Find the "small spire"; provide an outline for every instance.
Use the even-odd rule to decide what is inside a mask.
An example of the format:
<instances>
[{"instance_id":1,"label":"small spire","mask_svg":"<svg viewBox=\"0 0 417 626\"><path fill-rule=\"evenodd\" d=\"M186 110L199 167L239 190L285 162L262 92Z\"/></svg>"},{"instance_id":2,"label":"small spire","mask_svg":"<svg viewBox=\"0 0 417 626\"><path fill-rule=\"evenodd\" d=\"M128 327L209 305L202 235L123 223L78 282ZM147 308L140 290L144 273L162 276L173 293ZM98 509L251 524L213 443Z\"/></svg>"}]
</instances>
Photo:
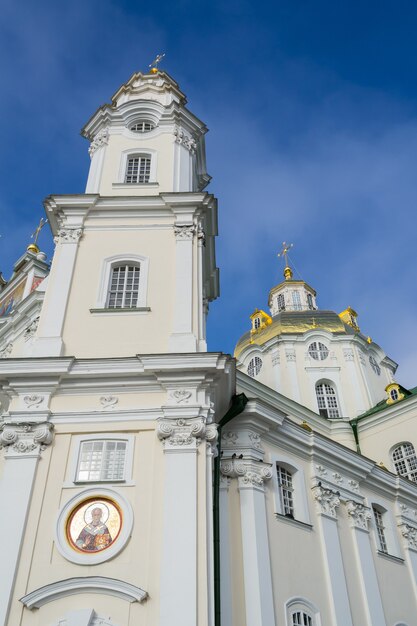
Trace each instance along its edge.
<instances>
[{"instance_id":1,"label":"small spire","mask_svg":"<svg viewBox=\"0 0 417 626\"><path fill-rule=\"evenodd\" d=\"M34 232L32 234L30 238L34 240L33 243L29 244L27 248L27 251L37 254L41 251L40 250L37 244L38 239L41 231L42 229L48 221L47 219L41 218L39 224Z\"/></svg>"},{"instance_id":2,"label":"small spire","mask_svg":"<svg viewBox=\"0 0 417 626\"><path fill-rule=\"evenodd\" d=\"M283 271L285 280L291 280L293 276L293 272L289 265L288 258L288 254L289 250L293 247L293 244L288 244L284 241L282 244L283 247L281 251L277 256L280 257L284 257L285 264L284 273Z\"/></svg>"},{"instance_id":3,"label":"small spire","mask_svg":"<svg viewBox=\"0 0 417 626\"><path fill-rule=\"evenodd\" d=\"M150 73L155 74L158 72L158 66L159 64L165 56L165 53L162 53L157 55L152 63L148 66L150 69Z\"/></svg>"}]
</instances>

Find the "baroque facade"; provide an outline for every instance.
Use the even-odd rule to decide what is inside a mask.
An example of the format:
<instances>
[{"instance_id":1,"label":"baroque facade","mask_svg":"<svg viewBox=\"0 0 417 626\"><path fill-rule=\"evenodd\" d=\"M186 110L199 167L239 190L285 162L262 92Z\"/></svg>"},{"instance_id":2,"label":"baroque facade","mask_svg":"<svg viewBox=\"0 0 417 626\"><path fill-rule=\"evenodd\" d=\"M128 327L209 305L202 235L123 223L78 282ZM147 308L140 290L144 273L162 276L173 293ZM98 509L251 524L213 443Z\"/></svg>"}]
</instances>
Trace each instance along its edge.
<instances>
[{"instance_id":1,"label":"baroque facade","mask_svg":"<svg viewBox=\"0 0 417 626\"><path fill-rule=\"evenodd\" d=\"M0 626L413 626L417 612L417 389L407 390L394 380L396 365L375 342L361 333L356 312L349 308L339 314L318 309L315 289L294 277L287 262L283 282L270 290L268 312L255 309L248 332L237 342L235 356L207 352L206 323L209 302L218 296L218 270L216 266L217 202L205 189L210 179L206 169L204 135L208 129L188 108L178 84L166 73L155 69L148 74L137 73L114 94L110 104L99 108L81 131L90 143L91 164L85 194L47 197L44 205L56 245L51 267L35 242L16 263L10 280L0 279L0 472L2 552L0 598Z\"/></svg>"}]
</instances>

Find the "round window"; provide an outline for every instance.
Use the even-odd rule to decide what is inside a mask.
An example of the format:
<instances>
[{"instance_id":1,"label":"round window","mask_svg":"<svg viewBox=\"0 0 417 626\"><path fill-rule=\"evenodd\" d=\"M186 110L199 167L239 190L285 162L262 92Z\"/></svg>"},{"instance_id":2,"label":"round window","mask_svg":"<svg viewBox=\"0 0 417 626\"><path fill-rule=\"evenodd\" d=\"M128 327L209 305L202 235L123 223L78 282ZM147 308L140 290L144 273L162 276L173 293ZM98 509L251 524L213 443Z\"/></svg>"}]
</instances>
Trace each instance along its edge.
<instances>
[{"instance_id":1,"label":"round window","mask_svg":"<svg viewBox=\"0 0 417 626\"><path fill-rule=\"evenodd\" d=\"M151 122L147 121L140 121L136 122L130 126L130 130L134 132L140 133L144 133L149 132L153 130L154 126Z\"/></svg>"},{"instance_id":2,"label":"round window","mask_svg":"<svg viewBox=\"0 0 417 626\"><path fill-rule=\"evenodd\" d=\"M329 350L325 345L320 342L314 342L310 344L308 349L308 353L313 359L322 361L326 359L329 354Z\"/></svg>"},{"instance_id":3,"label":"round window","mask_svg":"<svg viewBox=\"0 0 417 626\"><path fill-rule=\"evenodd\" d=\"M259 374L260 371L263 363L261 358L257 356L252 359L251 360L248 365L247 372L249 376L254 377Z\"/></svg>"},{"instance_id":4,"label":"round window","mask_svg":"<svg viewBox=\"0 0 417 626\"><path fill-rule=\"evenodd\" d=\"M374 372L379 376L381 373L381 369L376 360L373 356L370 356L369 359L370 364Z\"/></svg>"}]
</instances>

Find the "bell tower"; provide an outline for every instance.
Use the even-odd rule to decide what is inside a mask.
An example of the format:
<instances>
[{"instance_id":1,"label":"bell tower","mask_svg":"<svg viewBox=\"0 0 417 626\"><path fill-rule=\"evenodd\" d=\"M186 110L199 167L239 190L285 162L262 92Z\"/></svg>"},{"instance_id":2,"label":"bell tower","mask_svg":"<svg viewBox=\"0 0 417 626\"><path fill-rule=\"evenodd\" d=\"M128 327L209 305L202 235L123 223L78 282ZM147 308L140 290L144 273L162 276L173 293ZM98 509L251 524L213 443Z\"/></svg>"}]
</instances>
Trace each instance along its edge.
<instances>
[{"instance_id":1,"label":"bell tower","mask_svg":"<svg viewBox=\"0 0 417 626\"><path fill-rule=\"evenodd\" d=\"M197 352L207 351L205 323L208 303L218 296L218 271L216 267L214 239L217 233L217 204L215 198L203 190L211 179L206 170L204 138L207 128L186 106L186 98L175 81L166 73L153 68L149 74L135 73L113 96L110 103L100 107L83 128L82 135L90 141L91 162L85 195L51 196L44 202L56 243L56 248L34 351L37 356L88 356L115 357L142 353Z\"/></svg>"}]
</instances>

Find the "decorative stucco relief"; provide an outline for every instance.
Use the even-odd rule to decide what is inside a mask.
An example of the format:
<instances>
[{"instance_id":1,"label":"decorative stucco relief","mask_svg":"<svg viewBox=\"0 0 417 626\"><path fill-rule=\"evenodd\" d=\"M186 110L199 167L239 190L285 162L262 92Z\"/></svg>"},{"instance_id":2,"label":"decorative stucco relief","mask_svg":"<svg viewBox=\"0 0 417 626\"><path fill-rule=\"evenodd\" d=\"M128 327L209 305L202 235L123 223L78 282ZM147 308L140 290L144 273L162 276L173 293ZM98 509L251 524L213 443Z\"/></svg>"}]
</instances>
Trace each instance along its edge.
<instances>
[{"instance_id":1,"label":"decorative stucco relief","mask_svg":"<svg viewBox=\"0 0 417 626\"><path fill-rule=\"evenodd\" d=\"M191 241L196 233L196 226L193 224L186 225L174 225L174 231L176 239L182 241Z\"/></svg>"},{"instance_id":2,"label":"decorative stucco relief","mask_svg":"<svg viewBox=\"0 0 417 626\"><path fill-rule=\"evenodd\" d=\"M340 500L339 493L327 488L325 488L319 485L312 488L313 496L316 502L317 509L319 513L326 515L335 519L337 518L337 509L340 505Z\"/></svg>"},{"instance_id":3,"label":"decorative stucco relief","mask_svg":"<svg viewBox=\"0 0 417 626\"><path fill-rule=\"evenodd\" d=\"M45 422L43 423L31 423L9 424L4 424L0 432L0 448L5 448L8 456L18 455L19 456L34 452L39 452L45 449L45 447L51 443L53 439L53 424Z\"/></svg>"},{"instance_id":4,"label":"decorative stucco relief","mask_svg":"<svg viewBox=\"0 0 417 626\"><path fill-rule=\"evenodd\" d=\"M108 410L114 409L119 401L118 397L111 395L107 395L105 396L101 396L100 398L100 402L103 409Z\"/></svg>"},{"instance_id":5,"label":"decorative stucco relief","mask_svg":"<svg viewBox=\"0 0 417 626\"><path fill-rule=\"evenodd\" d=\"M411 525L407 523L401 523L399 527L404 540L405 545L410 549L417 551L417 527Z\"/></svg>"},{"instance_id":6,"label":"decorative stucco relief","mask_svg":"<svg viewBox=\"0 0 417 626\"><path fill-rule=\"evenodd\" d=\"M24 333L24 341L28 341L32 338L33 338L37 330L39 323L39 317L36 317L26 329Z\"/></svg>"},{"instance_id":7,"label":"decorative stucco relief","mask_svg":"<svg viewBox=\"0 0 417 626\"><path fill-rule=\"evenodd\" d=\"M199 446L204 438L210 445L214 445L217 440L217 424L212 424L206 425L206 421L200 418L194 419L181 419L162 419L158 421L157 434L164 446L166 451L173 449L195 448Z\"/></svg>"},{"instance_id":8,"label":"decorative stucco relief","mask_svg":"<svg viewBox=\"0 0 417 626\"><path fill-rule=\"evenodd\" d=\"M9 357L11 353L13 348L13 344L12 343L8 343L4 349L0 351L0 358L7 358Z\"/></svg>"},{"instance_id":9,"label":"decorative stucco relief","mask_svg":"<svg viewBox=\"0 0 417 626\"><path fill-rule=\"evenodd\" d=\"M55 244L60 243L78 243L82 236L83 232L83 228L74 228L64 227L59 230L57 235L54 239Z\"/></svg>"},{"instance_id":10,"label":"decorative stucco relief","mask_svg":"<svg viewBox=\"0 0 417 626\"><path fill-rule=\"evenodd\" d=\"M368 523L372 517L371 514L370 508L360 503L353 501L347 501L346 506L348 515L354 527L363 530L368 530Z\"/></svg>"},{"instance_id":11,"label":"decorative stucco relief","mask_svg":"<svg viewBox=\"0 0 417 626\"><path fill-rule=\"evenodd\" d=\"M187 135L182 128L176 127L174 129L174 134L176 143L182 145L193 155L196 151L197 144L195 139Z\"/></svg>"},{"instance_id":12,"label":"decorative stucco relief","mask_svg":"<svg viewBox=\"0 0 417 626\"><path fill-rule=\"evenodd\" d=\"M272 465L266 463L243 459L229 459L221 462L221 472L222 474L231 478L238 478L239 489L250 488L256 488L264 491L264 483L272 477Z\"/></svg>"},{"instance_id":13,"label":"decorative stucco relief","mask_svg":"<svg viewBox=\"0 0 417 626\"><path fill-rule=\"evenodd\" d=\"M88 151L90 155L91 158L96 150L104 145L107 145L109 140L109 133L108 129L101 129L94 138L89 147Z\"/></svg>"}]
</instances>

